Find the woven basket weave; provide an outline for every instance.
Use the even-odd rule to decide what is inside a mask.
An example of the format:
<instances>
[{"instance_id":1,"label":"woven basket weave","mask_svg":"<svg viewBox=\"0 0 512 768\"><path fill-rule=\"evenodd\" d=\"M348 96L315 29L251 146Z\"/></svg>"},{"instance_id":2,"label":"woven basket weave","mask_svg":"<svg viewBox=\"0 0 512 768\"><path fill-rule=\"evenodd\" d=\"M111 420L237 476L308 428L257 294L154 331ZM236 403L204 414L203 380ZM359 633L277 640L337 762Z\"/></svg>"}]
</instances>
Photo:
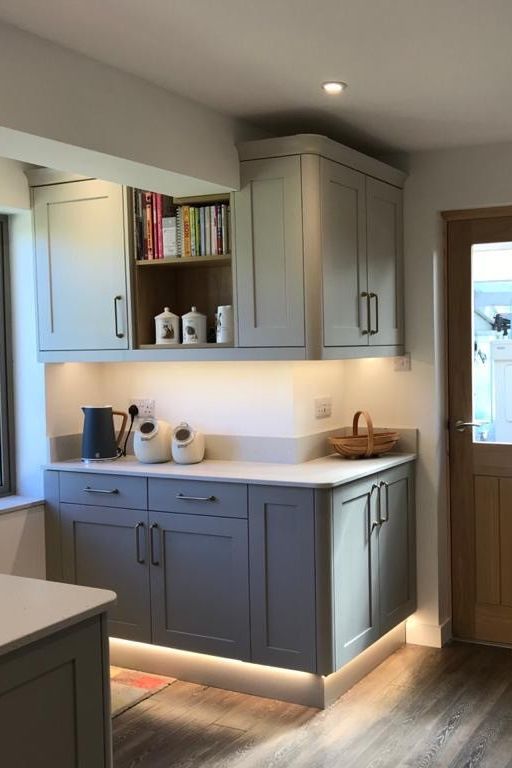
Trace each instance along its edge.
<instances>
[{"instance_id":1,"label":"woven basket weave","mask_svg":"<svg viewBox=\"0 0 512 768\"><path fill-rule=\"evenodd\" d=\"M395 431L375 431L371 417L366 411L359 411L354 414L353 423L352 435L341 436L337 436L329 438L330 443L338 454L346 458L367 458L384 454L392 450L399 438L399 433ZM359 435L359 419L363 415L367 425L367 434Z\"/></svg>"}]
</instances>

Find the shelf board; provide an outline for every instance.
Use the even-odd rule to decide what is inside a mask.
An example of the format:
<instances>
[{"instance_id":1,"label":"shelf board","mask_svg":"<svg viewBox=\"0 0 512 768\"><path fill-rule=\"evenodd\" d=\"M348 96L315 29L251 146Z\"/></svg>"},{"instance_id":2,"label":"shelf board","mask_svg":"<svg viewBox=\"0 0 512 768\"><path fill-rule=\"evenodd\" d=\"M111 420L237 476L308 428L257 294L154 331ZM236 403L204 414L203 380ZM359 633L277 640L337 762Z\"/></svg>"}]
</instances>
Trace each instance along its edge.
<instances>
[{"instance_id":1,"label":"shelf board","mask_svg":"<svg viewBox=\"0 0 512 768\"><path fill-rule=\"evenodd\" d=\"M222 343L215 343L196 343L184 344L180 343L174 344L143 344L139 345L138 349L149 350L158 350L162 349L171 350L189 350L191 351L199 349L212 349L210 350L218 349L233 348L234 344Z\"/></svg>"},{"instance_id":2,"label":"shelf board","mask_svg":"<svg viewBox=\"0 0 512 768\"><path fill-rule=\"evenodd\" d=\"M175 268L224 266L231 264L231 255L204 255L206 256L182 257L175 257L159 259L141 260L136 260L136 266L140 267L167 266Z\"/></svg>"},{"instance_id":3,"label":"shelf board","mask_svg":"<svg viewBox=\"0 0 512 768\"><path fill-rule=\"evenodd\" d=\"M222 203L230 203L230 193L220 193L218 194L202 195L182 197L173 197L174 204L181 205L199 205L203 204L210 205Z\"/></svg>"}]
</instances>

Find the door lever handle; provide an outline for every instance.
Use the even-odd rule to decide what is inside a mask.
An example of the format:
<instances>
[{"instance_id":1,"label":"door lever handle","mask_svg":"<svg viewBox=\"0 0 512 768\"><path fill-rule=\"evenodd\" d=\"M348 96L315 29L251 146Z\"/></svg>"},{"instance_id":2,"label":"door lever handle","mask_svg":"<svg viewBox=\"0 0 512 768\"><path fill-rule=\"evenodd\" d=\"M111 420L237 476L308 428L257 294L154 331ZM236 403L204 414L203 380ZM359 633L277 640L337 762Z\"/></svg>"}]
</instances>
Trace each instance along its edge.
<instances>
[{"instance_id":1,"label":"door lever handle","mask_svg":"<svg viewBox=\"0 0 512 768\"><path fill-rule=\"evenodd\" d=\"M459 432L463 432L467 429L479 427L491 423L487 421L473 422L465 422L462 420L457 420L455 423L455 429Z\"/></svg>"}]
</instances>

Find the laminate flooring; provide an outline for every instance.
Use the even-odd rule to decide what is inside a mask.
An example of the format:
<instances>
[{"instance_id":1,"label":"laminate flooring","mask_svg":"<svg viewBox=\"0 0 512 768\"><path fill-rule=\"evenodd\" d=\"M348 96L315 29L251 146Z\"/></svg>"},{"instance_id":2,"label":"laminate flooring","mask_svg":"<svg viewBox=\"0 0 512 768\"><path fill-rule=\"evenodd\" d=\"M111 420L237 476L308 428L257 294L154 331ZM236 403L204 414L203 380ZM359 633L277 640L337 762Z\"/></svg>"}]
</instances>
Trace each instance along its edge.
<instances>
[{"instance_id":1,"label":"laminate flooring","mask_svg":"<svg viewBox=\"0 0 512 768\"><path fill-rule=\"evenodd\" d=\"M454 643L440 650L408 645L399 650L325 711L178 681L113 720L114 744L114 768L432 768L512 768L512 650L493 647Z\"/></svg>"}]
</instances>

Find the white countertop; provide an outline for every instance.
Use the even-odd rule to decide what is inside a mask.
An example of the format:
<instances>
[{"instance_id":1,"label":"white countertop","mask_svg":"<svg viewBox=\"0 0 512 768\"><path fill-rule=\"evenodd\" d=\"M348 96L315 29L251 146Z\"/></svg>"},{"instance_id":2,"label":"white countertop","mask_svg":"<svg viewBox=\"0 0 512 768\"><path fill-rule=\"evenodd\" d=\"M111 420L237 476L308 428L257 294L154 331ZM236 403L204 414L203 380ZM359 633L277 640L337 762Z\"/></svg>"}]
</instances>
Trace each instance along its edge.
<instances>
[{"instance_id":1,"label":"white countertop","mask_svg":"<svg viewBox=\"0 0 512 768\"><path fill-rule=\"evenodd\" d=\"M115 593L107 590L84 587L16 576L0 574L0 655L24 646L104 611L116 601Z\"/></svg>"},{"instance_id":2,"label":"white countertop","mask_svg":"<svg viewBox=\"0 0 512 768\"><path fill-rule=\"evenodd\" d=\"M211 460L191 465L178 465L172 462L160 464L143 464L131 456L114 461L85 463L80 461L55 462L47 465L45 469L64 471L73 471L97 473L122 474L137 476L196 480L223 481L228 482L322 488L332 488L413 460L417 457L414 453L394 453L381 458L354 460L344 459L336 455L329 456L302 463L291 464Z\"/></svg>"}]
</instances>

